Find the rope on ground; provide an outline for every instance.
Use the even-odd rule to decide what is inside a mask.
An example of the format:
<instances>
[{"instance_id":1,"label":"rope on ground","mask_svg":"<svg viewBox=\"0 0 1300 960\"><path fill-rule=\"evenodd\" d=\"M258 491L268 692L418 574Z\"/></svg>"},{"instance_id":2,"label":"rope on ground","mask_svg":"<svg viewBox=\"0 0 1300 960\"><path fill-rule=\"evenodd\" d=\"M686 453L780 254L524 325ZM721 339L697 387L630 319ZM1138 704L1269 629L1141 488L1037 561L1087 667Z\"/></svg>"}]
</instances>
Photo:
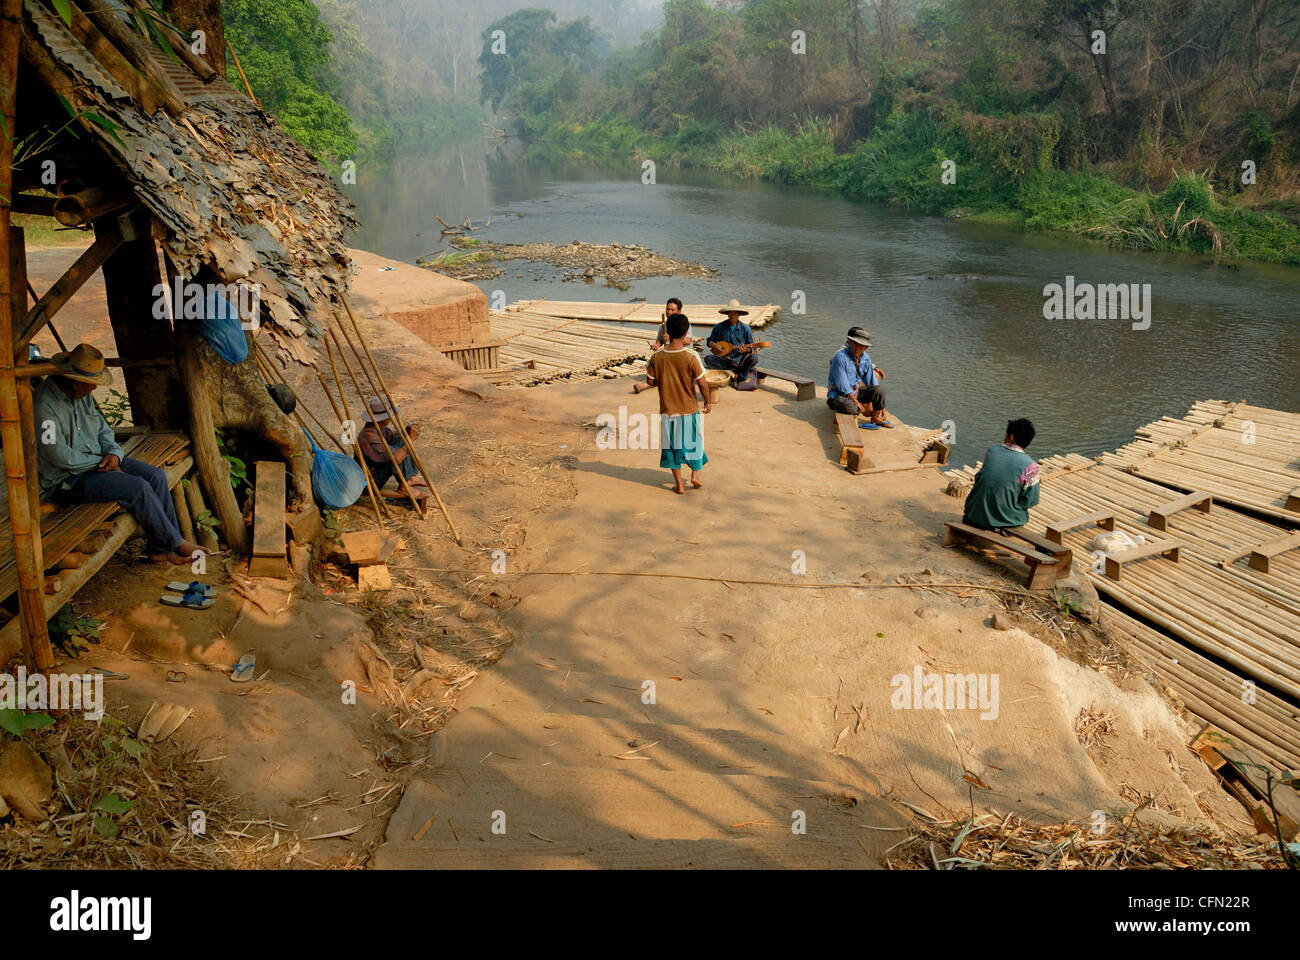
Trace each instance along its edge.
<instances>
[{"instance_id":1,"label":"rope on ground","mask_svg":"<svg viewBox=\"0 0 1300 960\"><path fill-rule=\"evenodd\" d=\"M833 582L798 582L645 571L577 571L533 570L501 574L497 576L589 576L661 578L722 583L726 585L769 586L805 589L845 588L858 589L883 589L898 588L921 589L978 589L999 593L1044 599L1042 595L1024 589L977 583L957 582L885 583ZM464 569L452 568L406 568L425 572L444 573L464 573Z\"/></svg>"}]
</instances>

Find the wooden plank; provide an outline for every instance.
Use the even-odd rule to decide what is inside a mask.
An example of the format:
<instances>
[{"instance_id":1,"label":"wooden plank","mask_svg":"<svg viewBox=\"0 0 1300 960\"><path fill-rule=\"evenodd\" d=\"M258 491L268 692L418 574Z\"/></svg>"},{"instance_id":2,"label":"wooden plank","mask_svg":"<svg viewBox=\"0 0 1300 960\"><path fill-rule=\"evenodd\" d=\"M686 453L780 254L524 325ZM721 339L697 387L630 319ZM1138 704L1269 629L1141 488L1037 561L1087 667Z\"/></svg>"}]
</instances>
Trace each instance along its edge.
<instances>
[{"instance_id":1,"label":"wooden plank","mask_svg":"<svg viewBox=\"0 0 1300 960\"><path fill-rule=\"evenodd\" d=\"M306 508L286 515L286 523L288 535L294 542L302 544L314 542L325 533L319 510L314 504Z\"/></svg>"},{"instance_id":2,"label":"wooden plank","mask_svg":"<svg viewBox=\"0 0 1300 960\"><path fill-rule=\"evenodd\" d=\"M1202 491L1195 491L1153 508L1150 512L1148 519L1148 525L1162 531L1167 529L1168 518L1180 512L1193 508L1205 513L1210 513L1212 504L1212 496Z\"/></svg>"},{"instance_id":3,"label":"wooden plank","mask_svg":"<svg viewBox=\"0 0 1300 960\"><path fill-rule=\"evenodd\" d=\"M1056 565L1057 557L1039 551L1031 546L1018 542L1013 538L958 522L946 522L947 531L943 546L950 546L960 544L974 544L991 548L1007 550L1037 564Z\"/></svg>"},{"instance_id":4,"label":"wooden plank","mask_svg":"<svg viewBox=\"0 0 1300 960\"><path fill-rule=\"evenodd\" d=\"M860 475L875 468L874 462L865 456L863 449L859 447L845 447L844 452L844 463L850 473Z\"/></svg>"},{"instance_id":5,"label":"wooden plank","mask_svg":"<svg viewBox=\"0 0 1300 960\"><path fill-rule=\"evenodd\" d=\"M1269 564L1272 558L1294 549L1300 549L1300 531L1292 533L1261 544L1252 549L1250 553L1249 566L1258 571L1266 574L1270 572Z\"/></svg>"},{"instance_id":6,"label":"wooden plank","mask_svg":"<svg viewBox=\"0 0 1300 960\"><path fill-rule=\"evenodd\" d=\"M1182 544L1178 541L1167 539L1147 543L1141 546L1105 556L1105 576L1119 581L1123 565L1161 555L1166 556L1173 562L1178 562Z\"/></svg>"},{"instance_id":7,"label":"wooden plank","mask_svg":"<svg viewBox=\"0 0 1300 960\"><path fill-rule=\"evenodd\" d=\"M253 577L265 577L279 579L288 579L291 575L290 567L286 558L282 556L278 557L260 556L251 556L248 565L248 576Z\"/></svg>"},{"instance_id":8,"label":"wooden plank","mask_svg":"<svg viewBox=\"0 0 1300 960\"><path fill-rule=\"evenodd\" d=\"M863 448L863 440L857 417L847 414L835 413L834 418L837 434L842 447L839 461L841 465L847 465L849 449L855 449L861 452Z\"/></svg>"},{"instance_id":9,"label":"wooden plank","mask_svg":"<svg viewBox=\"0 0 1300 960\"><path fill-rule=\"evenodd\" d=\"M1111 531L1115 530L1115 515L1113 511L1099 510L1091 513L1080 515L1072 518L1047 525L1045 534L1047 539L1056 544L1062 544L1064 534L1083 527L1094 525L1104 530Z\"/></svg>"},{"instance_id":10,"label":"wooden plank","mask_svg":"<svg viewBox=\"0 0 1300 960\"><path fill-rule=\"evenodd\" d=\"M1005 532L1028 543L1040 552L1056 559L1057 575L1061 578L1068 576L1072 565L1073 554L1070 549L1043 536L1037 534L1022 526L1018 527L1007 528Z\"/></svg>"},{"instance_id":11,"label":"wooden plank","mask_svg":"<svg viewBox=\"0 0 1300 960\"><path fill-rule=\"evenodd\" d=\"M923 464L931 464L943 466L948 463L951 447L947 444L940 440L933 440L922 453L918 463Z\"/></svg>"},{"instance_id":12,"label":"wooden plank","mask_svg":"<svg viewBox=\"0 0 1300 960\"><path fill-rule=\"evenodd\" d=\"M1295 512L1300 513L1300 486L1298 486L1287 493L1285 498L1284 509Z\"/></svg>"},{"instance_id":13,"label":"wooden plank","mask_svg":"<svg viewBox=\"0 0 1300 960\"><path fill-rule=\"evenodd\" d=\"M256 557L276 557L284 559L286 550L286 465L279 461L258 461L255 465L255 489L253 543L252 553Z\"/></svg>"},{"instance_id":14,"label":"wooden plank","mask_svg":"<svg viewBox=\"0 0 1300 960\"><path fill-rule=\"evenodd\" d=\"M796 387L796 400L801 401L814 399L816 394L816 382L809 378L764 367L756 367L755 371L760 380L769 377L791 383Z\"/></svg>"}]
</instances>

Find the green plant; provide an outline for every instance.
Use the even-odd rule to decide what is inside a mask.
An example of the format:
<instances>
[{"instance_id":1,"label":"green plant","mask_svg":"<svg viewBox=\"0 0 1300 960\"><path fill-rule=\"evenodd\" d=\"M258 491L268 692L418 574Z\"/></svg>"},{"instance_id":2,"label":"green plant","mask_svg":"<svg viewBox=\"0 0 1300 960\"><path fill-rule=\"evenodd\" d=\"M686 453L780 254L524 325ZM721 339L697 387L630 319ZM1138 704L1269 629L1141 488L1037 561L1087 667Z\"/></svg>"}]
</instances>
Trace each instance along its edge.
<instances>
[{"instance_id":1,"label":"green plant","mask_svg":"<svg viewBox=\"0 0 1300 960\"><path fill-rule=\"evenodd\" d=\"M1075 612L1078 608L1071 598L1063 591L1057 591L1055 598L1059 611L1067 618L1075 616Z\"/></svg>"},{"instance_id":2,"label":"green plant","mask_svg":"<svg viewBox=\"0 0 1300 960\"><path fill-rule=\"evenodd\" d=\"M229 478L232 487L237 491L244 485L248 485L247 474L247 465L242 459L226 451L225 442L219 431L216 431L217 445L228 465Z\"/></svg>"},{"instance_id":3,"label":"green plant","mask_svg":"<svg viewBox=\"0 0 1300 960\"><path fill-rule=\"evenodd\" d=\"M130 411L130 403L127 395L113 388L109 388L109 397L105 400L98 403L99 410L109 425L116 427L128 422Z\"/></svg>"},{"instance_id":4,"label":"green plant","mask_svg":"<svg viewBox=\"0 0 1300 960\"><path fill-rule=\"evenodd\" d=\"M0 712L0 728L17 737L21 737L26 730L43 728L55 723L54 719L44 712L28 712L15 708L2 708Z\"/></svg>"},{"instance_id":5,"label":"green plant","mask_svg":"<svg viewBox=\"0 0 1300 960\"><path fill-rule=\"evenodd\" d=\"M102 625L102 621L93 617L78 615L71 605L64 605L49 622L49 627L51 640L69 655L74 658L89 649L89 644L99 642L99 631Z\"/></svg>"}]
</instances>

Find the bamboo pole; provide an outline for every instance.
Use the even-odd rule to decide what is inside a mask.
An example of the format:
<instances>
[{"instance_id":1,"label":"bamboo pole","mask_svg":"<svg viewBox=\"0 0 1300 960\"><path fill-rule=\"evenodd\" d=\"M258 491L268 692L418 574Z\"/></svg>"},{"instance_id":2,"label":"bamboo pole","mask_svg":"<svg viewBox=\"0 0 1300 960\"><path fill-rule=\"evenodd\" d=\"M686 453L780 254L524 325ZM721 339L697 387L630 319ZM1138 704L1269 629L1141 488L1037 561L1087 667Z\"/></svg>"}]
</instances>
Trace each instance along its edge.
<instances>
[{"instance_id":1,"label":"bamboo pole","mask_svg":"<svg viewBox=\"0 0 1300 960\"><path fill-rule=\"evenodd\" d=\"M435 498L452 534L454 540L458 545L462 545L462 539L436 486L425 469L395 405L391 405L391 397L381 371L375 362L345 295L341 299L350 320L378 378L384 394L392 408L392 413L416 465Z\"/></svg>"},{"instance_id":2,"label":"bamboo pole","mask_svg":"<svg viewBox=\"0 0 1300 960\"><path fill-rule=\"evenodd\" d=\"M228 50L235 63L238 73L246 88L249 97L261 110L262 106L261 101L256 97L247 78L237 54L228 37L225 42Z\"/></svg>"},{"instance_id":3,"label":"bamboo pole","mask_svg":"<svg viewBox=\"0 0 1300 960\"><path fill-rule=\"evenodd\" d=\"M179 483L170 490L179 527L183 537L190 542L196 542L194 528L184 493L182 489L183 483Z\"/></svg>"},{"instance_id":4,"label":"bamboo pole","mask_svg":"<svg viewBox=\"0 0 1300 960\"><path fill-rule=\"evenodd\" d=\"M420 508L420 503L415 497L386 438L382 429L377 429L376 431L393 466L395 475L399 481L401 487L423 518L424 513ZM327 327L330 336L335 338L335 345L338 349L358 394L361 398L364 407L364 394L348 360L342 349L332 328Z\"/></svg>"},{"instance_id":5,"label":"bamboo pole","mask_svg":"<svg viewBox=\"0 0 1300 960\"><path fill-rule=\"evenodd\" d=\"M344 388L333 354L330 337L322 337L325 343L329 360L339 394L339 400L343 416L339 423L352 422L355 431L356 423L352 421L348 409ZM353 447L354 454L367 478L367 482L372 488L372 496L376 498L385 518L392 518L378 485L374 483L359 442L354 442ZM359 397L359 402L364 405L364 397Z\"/></svg>"},{"instance_id":6,"label":"bamboo pole","mask_svg":"<svg viewBox=\"0 0 1300 960\"><path fill-rule=\"evenodd\" d=\"M14 359L14 324L26 315L16 315L15 302L25 302L25 282L19 296L13 295L11 265L11 218L16 120L19 47L22 30L22 0L0 0L0 113L5 123L0 138L0 442L11 455L4 457L6 489L18 579L19 616L24 653L36 670L47 671L53 663L45 611L43 570L38 501L32 501L26 470L36 471L35 463L25 464L26 446Z\"/></svg>"}]
</instances>

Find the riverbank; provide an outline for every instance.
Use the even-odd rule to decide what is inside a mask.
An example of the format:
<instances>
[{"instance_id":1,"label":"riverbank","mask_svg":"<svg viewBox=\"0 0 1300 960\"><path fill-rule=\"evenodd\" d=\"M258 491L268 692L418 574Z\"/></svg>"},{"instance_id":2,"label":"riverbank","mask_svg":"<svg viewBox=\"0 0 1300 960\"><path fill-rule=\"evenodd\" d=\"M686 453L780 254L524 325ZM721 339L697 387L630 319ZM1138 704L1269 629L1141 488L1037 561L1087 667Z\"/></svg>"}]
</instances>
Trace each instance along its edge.
<instances>
[{"instance_id":1,"label":"riverbank","mask_svg":"<svg viewBox=\"0 0 1300 960\"><path fill-rule=\"evenodd\" d=\"M658 136L613 113L591 118L550 118L536 128L525 156L548 158L558 151L604 163L651 160L666 167L697 168L749 180L814 187L847 197L939 216L972 220L1025 232L1075 236L1124 250L1178 252L1271 263L1300 264L1300 226L1291 215L1250 208L1220 196L1206 177L1189 171L1177 175L1159 191L1132 189L1100 172L1064 171L1038 159L1035 137L1009 144L1001 139L987 143L957 125L937 124L928 117L893 117L847 148L837 150L830 123L808 122L793 132L773 125L751 132L690 129L690 136Z\"/></svg>"}]
</instances>

